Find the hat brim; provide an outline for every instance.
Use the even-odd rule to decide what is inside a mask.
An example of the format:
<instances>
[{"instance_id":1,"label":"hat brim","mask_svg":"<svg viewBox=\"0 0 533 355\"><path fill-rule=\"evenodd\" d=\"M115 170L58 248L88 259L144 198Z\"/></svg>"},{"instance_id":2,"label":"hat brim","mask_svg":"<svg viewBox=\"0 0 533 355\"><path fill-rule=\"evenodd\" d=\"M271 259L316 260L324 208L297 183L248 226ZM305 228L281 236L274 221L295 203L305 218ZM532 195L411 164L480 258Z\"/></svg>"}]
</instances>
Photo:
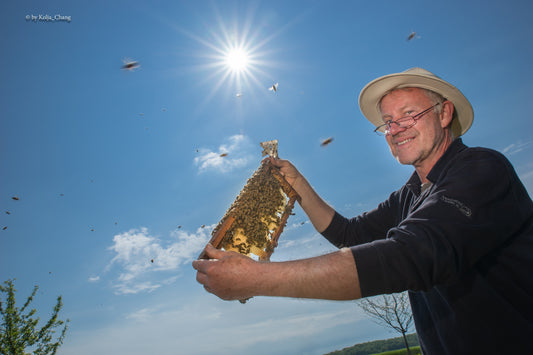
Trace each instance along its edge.
<instances>
[{"instance_id":1,"label":"hat brim","mask_svg":"<svg viewBox=\"0 0 533 355\"><path fill-rule=\"evenodd\" d=\"M429 72L423 70L423 72L417 73L409 71L387 75L376 79L367 84L362 90L359 96L359 106L364 116L373 124L377 127L383 123L379 105L380 101L384 94L395 88L399 88L416 87L430 90L438 93L453 103L456 113L456 117L452 122L452 130L455 137L462 136L471 126L473 122L473 110L471 104L461 92L454 86Z\"/></svg>"}]
</instances>

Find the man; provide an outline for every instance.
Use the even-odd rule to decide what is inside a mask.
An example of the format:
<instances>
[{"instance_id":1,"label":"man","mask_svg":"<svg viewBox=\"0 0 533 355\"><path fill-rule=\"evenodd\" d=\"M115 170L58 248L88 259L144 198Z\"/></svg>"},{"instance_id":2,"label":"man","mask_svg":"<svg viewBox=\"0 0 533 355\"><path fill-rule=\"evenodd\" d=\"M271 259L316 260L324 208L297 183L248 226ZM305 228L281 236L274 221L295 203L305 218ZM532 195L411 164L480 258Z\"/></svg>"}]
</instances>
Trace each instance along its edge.
<instances>
[{"instance_id":1,"label":"man","mask_svg":"<svg viewBox=\"0 0 533 355\"><path fill-rule=\"evenodd\" d=\"M473 120L473 111L469 102L457 88L424 69L414 68L401 73L391 74L372 81L363 89L359 97L360 110L376 127L375 133L384 135L394 157L402 164L412 165L415 170L408 182L373 210L351 219L343 217L321 199L306 180L289 161L272 160L287 180L301 196L301 205L317 230L341 250L322 256L296 261L261 263L233 252L226 252L207 246L206 251L211 260L193 261L198 281L209 291L224 299L241 299L259 295L346 300L408 290L416 327L422 350L426 354L528 353L533 347L530 338L533 332L533 203L508 160L502 155L490 149L466 147L460 137L469 129Z\"/></svg>"}]
</instances>

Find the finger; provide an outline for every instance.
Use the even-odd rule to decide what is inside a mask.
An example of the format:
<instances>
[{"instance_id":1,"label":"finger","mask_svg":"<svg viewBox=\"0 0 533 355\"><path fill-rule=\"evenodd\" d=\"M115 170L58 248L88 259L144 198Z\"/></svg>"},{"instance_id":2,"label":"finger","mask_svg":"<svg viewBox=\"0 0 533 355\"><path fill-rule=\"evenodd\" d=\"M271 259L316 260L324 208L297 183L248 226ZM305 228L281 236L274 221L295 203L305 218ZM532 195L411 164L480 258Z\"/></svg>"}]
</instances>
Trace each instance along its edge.
<instances>
[{"instance_id":1,"label":"finger","mask_svg":"<svg viewBox=\"0 0 533 355\"><path fill-rule=\"evenodd\" d=\"M192 267L200 273L204 273L205 274L211 260L207 258L205 259L198 259L193 261L192 263Z\"/></svg>"},{"instance_id":2,"label":"finger","mask_svg":"<svg viewBox=\"0 0 533 355\"><path fill-rule=\"evenodd\" d=\"M209 259L221 259L225 252L216 248L212 245L211 244L207 244L205 250L206 254Z\"/></svg>"},{"instance_id":3,"label":"finger","mask_svg":"<svg viewBox=\"0 0 533 355\"><path fill-rule=\"evenodd\" d=\"M198 271L201 264L201 260L194 260L192 263L192 267L196 270Z\"/></svg>"},{"instance_id":4,"label":"finger","mask_svg":"<svg viewBox=\"0 0 533 355\"><path fill-rule=\"evenodd\" d=\"M284 164L281 164L286 161L283 160L278 158L270 157L269 157L272 164L275 166L279 168L280 167Z\"/></svg>"},{"instance_id":5,"label":"finger","mask_svg":"<svg viewBox=\"0 0 533 355\"><path fill-rule=\"evenodd\" d=\"M197 282L205 286L207 282L207 275L205 274L206 273L198 272L196 276L196 278Z\"/></svg>"},{"instance_id":6,"label":"finger","mask_svg":"<svg viewBox=\"0 0 533 355\"><path fill-rule=\"evenodd\" d=\"M289 166L288 161L277 158L271 158L272 164L282 176L286 176L285 175L286 172L283 170L287 169L287 166Z\"/></svg>"}]
</instances>

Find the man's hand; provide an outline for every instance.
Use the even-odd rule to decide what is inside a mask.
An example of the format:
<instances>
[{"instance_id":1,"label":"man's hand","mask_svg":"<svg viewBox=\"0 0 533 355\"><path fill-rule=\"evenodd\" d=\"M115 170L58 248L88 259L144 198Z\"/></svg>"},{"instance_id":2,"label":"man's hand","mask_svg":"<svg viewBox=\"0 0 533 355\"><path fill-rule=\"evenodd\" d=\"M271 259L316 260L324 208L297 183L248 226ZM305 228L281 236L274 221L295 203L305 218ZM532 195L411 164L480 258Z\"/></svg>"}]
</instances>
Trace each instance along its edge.
<instances>
[{"instance_id":1,"label":"man's hand","mask_svg":"<svg viewBox=\"0 0 533 355\"><path fill-rule=\"evenodd\" d=\"M252 276L259 263L248 257L232 251L225 251L219 250L208 244L205 249L206 254L209 259L195 260L192 265L197 272L197 281L204 286L207 291L214 294L220 298L226 300L244 300L253 296L259 281Z\"/></svg>"},{"instance_id":2,"label":"man's hand","mask_svg":"<svg viewBox=\"0 0 533 355\"><path fill-rule=\"evenodd\" d=\"M304 179L301 174L290 161L276 158L269 157L270 161L274 166L278 168L280 173L291 186L298 192L297 184L298 186L298 180Z\"/></svg>"}]
</instances>

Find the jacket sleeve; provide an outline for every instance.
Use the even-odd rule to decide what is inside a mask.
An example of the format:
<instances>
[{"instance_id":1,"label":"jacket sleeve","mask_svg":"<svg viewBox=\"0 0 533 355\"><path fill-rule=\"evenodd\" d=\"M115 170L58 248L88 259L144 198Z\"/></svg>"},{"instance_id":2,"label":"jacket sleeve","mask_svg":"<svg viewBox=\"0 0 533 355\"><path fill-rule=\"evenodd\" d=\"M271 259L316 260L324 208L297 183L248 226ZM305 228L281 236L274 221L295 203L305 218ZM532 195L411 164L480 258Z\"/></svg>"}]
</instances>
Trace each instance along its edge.
<instances>
[{"instance_id":1,"label":"jacket sleeve","mask_svg":"<svg viewBox=\"0 0 533 355\"><path fill-rule=\"evenodd\" d=\"M354 246L370 242L374 240L383 239L386 237L388 230L399 223L398 217L398 203L397 198L398 192L395 192L385 201L379 204L377 208L369 212L366 212L359 216L352 218L347 218L336 212L329 226L321 234L334 245L339 248Z\"/></svg>"}]
</instances>

